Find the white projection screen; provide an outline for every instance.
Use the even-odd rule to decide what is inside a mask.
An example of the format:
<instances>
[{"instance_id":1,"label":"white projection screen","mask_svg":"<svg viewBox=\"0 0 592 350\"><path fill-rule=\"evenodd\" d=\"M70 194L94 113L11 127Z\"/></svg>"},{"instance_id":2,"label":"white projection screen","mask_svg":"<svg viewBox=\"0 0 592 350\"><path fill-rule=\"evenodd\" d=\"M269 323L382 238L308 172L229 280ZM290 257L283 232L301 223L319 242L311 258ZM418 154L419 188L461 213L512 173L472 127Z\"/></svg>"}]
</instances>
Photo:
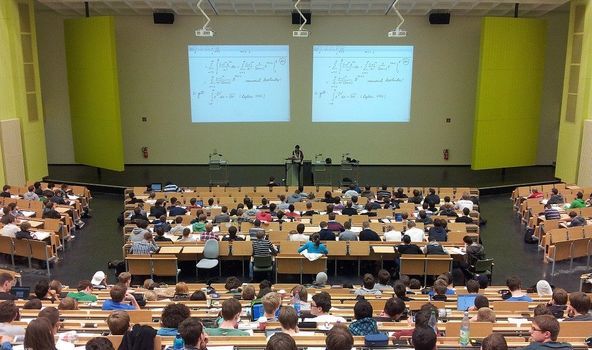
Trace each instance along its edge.
<instances>
[{"instance_id":1,"label":"white projection screen","mask_svg":"<svg viewBox=\"0 0 592 350\"><path fill-rule=\"evenodd\" d=\"M312 122L408 122L410 118L413 56L413 46L334 46L314 45L313 50L313 69Z\"/></svg>"},{"instance_id":2,"label":"white projection screen","mask_svg":"<svg viewBox=\"0 0 592 350\"><path fill-rule=\"evenodd\" d=\"M191 112L192 122L197 123L252 122L290 122L289 46L285 45L188 45L188 54Z\"/></svg>"}]
</instances>

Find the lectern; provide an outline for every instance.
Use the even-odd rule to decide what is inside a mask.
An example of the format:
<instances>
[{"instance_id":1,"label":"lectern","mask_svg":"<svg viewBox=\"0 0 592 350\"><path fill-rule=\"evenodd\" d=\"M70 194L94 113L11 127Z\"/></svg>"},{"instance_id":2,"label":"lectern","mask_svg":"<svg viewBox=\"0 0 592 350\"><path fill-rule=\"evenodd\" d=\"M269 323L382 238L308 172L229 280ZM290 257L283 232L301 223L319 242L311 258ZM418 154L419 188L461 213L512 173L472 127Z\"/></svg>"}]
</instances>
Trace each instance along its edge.
<instances>
[{"instance_id":1,"label":"lectern","mask_svg":"<svg viewBox=\"0 0 592 350\"><path fill-rule=\"evenodd\" d=\"M299 160L290 157L285 159L285 166L286 176L285 175L286 182L285 180L287 186L300 186L301 182L301 173L302 165Z\"/></svg>"}]
</instances>

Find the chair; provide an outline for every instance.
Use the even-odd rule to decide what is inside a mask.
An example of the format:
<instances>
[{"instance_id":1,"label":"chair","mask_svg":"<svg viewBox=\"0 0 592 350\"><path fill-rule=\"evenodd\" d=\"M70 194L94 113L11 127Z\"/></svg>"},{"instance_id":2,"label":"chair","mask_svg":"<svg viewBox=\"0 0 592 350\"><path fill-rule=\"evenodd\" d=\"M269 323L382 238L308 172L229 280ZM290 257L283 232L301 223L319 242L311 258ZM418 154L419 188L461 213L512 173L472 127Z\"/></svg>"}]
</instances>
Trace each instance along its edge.
<instances>
[{"instance_id":1,"label":"chair","mask_svg":"<svg viewBox=\"0 0 592 350\"><path fill-rule=\"evenodd\" d=\"M127 311L130 318L130 323L135 324L147 323L151 323L152 321L152 310L145 309L147 310L131 310Z\"/></svg>"},{"instance_id":2,"label":"chair","mask_svg":"<svg viewBox=\"0 0 592 350\"><path fill-rule=\"evenodd\" d=\"M196 277L198 277L198 271L200 268L209 270L219 265L219 259L218 261L219 253L219 242L214 239L208 239L205 244L203 254L204 258L199 261L196 265Z\"/></svg>"},{"instance_id":3,"label":"chair","mask_svg":"<svg viewBox=\"0 0 592 350\"><path fill-rule=\"evenodd\" d=\"M493 309L496 313L501 312L525 313L529 313L528 305L528 301L495 301L492 303Z\"/></svg>"},{"instance_id":4,"label":"chair","mask_svg":"<svg viewBox=\"0 0 592 350\"><path fill-rule=\"evenodd\" d=\"M265 272L266 274L270 274L273 270L273 257L271 256L254 256L253 259L253 272L254 274L258 272Z\"/></svg>"},{"instance_id":5,"label":"chair","mask_svg":"<svg viewBox=\"0 0 592 350\"><path fill-rule=\"evenodd\" d=\"M46 262L47 273L50 277L50 262L57 261L57 256L55 256L53 252L52 247L45 242L36 240L29 240L30 247L31 251L31 258L32 258Z\"/></svg>"},{"instance_id":6,"label":"chair","mask_svg":"<svg viewBox=\"0 0 592 350\"><path fill-rule=\"evenodd\" d=\"M342 259L347 256L347 241L328 241L323 243L326 245L328 252L327 257L330 258L335 258L335 276L337 276L338 263L340 258Z\"/></svg>"},{"instance_id":7,"label":"chair","mask_svg":"<svg viewBox=\"0 0 592 350\"><path fill-rule=\"evenodd\" d=\"M5 236L0 236L0 253L2 254L6 254L11 256L11 261L13 266L15 265L14 258L14 245L13 240L11 237Z\"/></svg>"},{"instance_id":8,"label":"chair","mask_svg":"<svg viewBox=\"0 0 592 350\"><path fill-rule=\"evenodd\" d=\"M178 260L176 256L172 255L157 255L151 257L152 263L152 271L153 275L160 276L174 276L176 279L176 284L178 281L178 277L180 270L178 267Z\"/></svg>"},{"instance_id":9,"label":"chair","mask_svg":"<svg viewBox=\"0 0 592 350\"><path fill-rule=\"evenodd\" d=\"M26 257L28 260L29 268L31 268L32 267L31 262L31 248L29 242L29 240L25 239L15 239L13 240L14 244L14 250L13 252L15 256Z\"/></svg>"},{"instance_id":10,"label":"chair","mask_svg":"<svg viewBox=\"0 0 592 350\"><path fill-rule=\"evenodd\" d=\"M479 275L484 274L487 276L490 283L491 285L494 262L494 258L489 258L491 259L477 260L475 264L471 266L470 272L474 275Z\"/></svg>"},{"instance_id":11,"label":"chair","mask_svg":"<svg viewBox=\"0 0 592 350\"><path fill-rule=\"evenodd\" d=\"M151 260L150 256L144 255L127 255L125 259L127 266L127 271L133 275L151 276L153 279L153 274Z\"/></svg>"}]
</instances>

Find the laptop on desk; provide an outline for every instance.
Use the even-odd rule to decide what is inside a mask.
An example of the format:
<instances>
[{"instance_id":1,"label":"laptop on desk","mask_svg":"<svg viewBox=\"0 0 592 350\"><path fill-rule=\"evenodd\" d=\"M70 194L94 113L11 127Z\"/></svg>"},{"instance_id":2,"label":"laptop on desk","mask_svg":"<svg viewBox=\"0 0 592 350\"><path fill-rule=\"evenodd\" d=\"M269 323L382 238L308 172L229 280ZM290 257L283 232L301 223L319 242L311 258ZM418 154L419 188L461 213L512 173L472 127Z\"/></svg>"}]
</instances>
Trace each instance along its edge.
<instances>
[{"instance_id":1,"label":"laptop on desk","mask_svg":"<svg viewBox=\"0 0 592 350\"><path fill-rule=\"evenodd\" d=\"M30 287L12 287L10 291L10 295L11 294L19 299L29 300L30 291Z\"/></svg>"},{"instance_id":2,"label":"laptop on desk","mask_svg":"<svg viewBox=\"0 0 592 350\"><path fill-rule=\"evenodd\" d=\"M466 295L458 295L457 298L457 310L460 311L467 311L470 307L474 306L474 302L477 295L478 294L468 294Z\"/></svg>"},{"instance_id":3,"label":"laptop on desk","mask_svg":"<svg viewBox=\"0 0 592 350\"><path fill-rule=\"evenodd\" d=\"M151 183L150 187L152 192L162 192L163 186L162 188L162 183Z\"/></svg>"}]
</instances>

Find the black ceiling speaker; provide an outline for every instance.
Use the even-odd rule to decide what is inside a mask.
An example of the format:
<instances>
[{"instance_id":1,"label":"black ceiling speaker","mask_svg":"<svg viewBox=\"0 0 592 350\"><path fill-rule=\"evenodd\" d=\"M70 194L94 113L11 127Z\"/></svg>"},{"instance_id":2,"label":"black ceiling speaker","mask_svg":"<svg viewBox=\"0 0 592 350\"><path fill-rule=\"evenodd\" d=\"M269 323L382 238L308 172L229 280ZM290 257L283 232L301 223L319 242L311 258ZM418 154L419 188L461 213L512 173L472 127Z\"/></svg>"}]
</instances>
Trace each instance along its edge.
<instances>
[{"instance_id":1,"label":"black ceiling speaker","mask_svg":"<svg viewBox=\"0 0 592 350\"><path fill-rule=\"evenodd\" d=\"M446 25L450 23L450 13L448 12L435 12L429 14L429 22L430 24L439 25Z\"/></svg>"},{"instance_id":2,"label":"black ceiling speaker","mask_svg":"<svg viewBox=\"0 0 592 350\"><path fill-rule=\"evenodd\" d=\"M294 24L301 25L304 21L298 12L292 12L292 24ZM303 12L303 14L307 21L307 24L311 24L311 13L309 12Z\"/></svg>"},{"instance_id":3,"label":"black ceiling speaker","mask_svg":"<svg viewBox=\"0 0 592 350\"><path fill-rule=\"evenodd\" d=\"M174 22L174 13L168 12L154 12L153 15L154 24L173 24Z\"/></svg>"}]
</instances>

